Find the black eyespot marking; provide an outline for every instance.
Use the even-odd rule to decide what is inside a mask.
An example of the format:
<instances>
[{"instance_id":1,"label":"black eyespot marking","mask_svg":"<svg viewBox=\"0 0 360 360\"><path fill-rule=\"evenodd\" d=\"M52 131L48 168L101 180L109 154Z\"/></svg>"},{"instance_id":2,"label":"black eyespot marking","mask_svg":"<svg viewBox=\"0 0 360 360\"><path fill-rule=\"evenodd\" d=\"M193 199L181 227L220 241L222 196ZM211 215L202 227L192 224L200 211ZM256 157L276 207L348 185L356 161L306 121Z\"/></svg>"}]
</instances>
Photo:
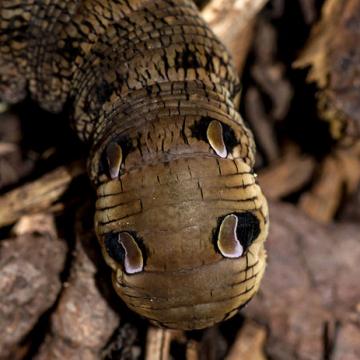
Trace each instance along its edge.
<instances>
[{"instance_id":1,"label":"black eyespot marking","mask_svg":"<svg viewBox=\"0 0 360 360\"><path fill-rule=\"evenodd\" d=\"M116 233L110 233L106 235L104 243L105 245L106 250L110 257L119 263L123 263L125 257L125 253L124 249L118 240L118 234Z\"/></svg>"},{"instance_id":2,"label":"black eyespot marking","mask_svg":"<svg viewBox=\"0 0 360 360\"><path fill-rule=\"evenodd\" d=\"M139 245L135 235L129 232L123 231L123 232L107 234L104 241L106 250L111 258L121 265L124 271L129 275L138 273L144 270L145 262L145 256L146 252L144 251L143 246Z\"/></svg>"},{"instance_id":3,"label":"black eyespot marking","mask_svg":"<svg viewBox=\"0 0 360 360\"><path fill-rule=\"evenodd\" d=\"M119 176L122 163L122 149L120 145L115 142L109 142L111 143L107 146L106 153L107 160L108 166L108 171L111 178L111 179L115 179Z\"/></svg>"},{"instance_id":4,"label":"black eyespot marking","mask_svg":"<svg viewBox=\"0 0 360 360\"><path fill-rule=\"evenodd\" d=\"M190 129L192 133L192 137L196 138L198 140L207 141L207 137L206 132L207 134L207 129L210 123L213 119L210 119L212 118L205 116L207 117L202 117L190 127Z\"/></svg>"},{"instance_id":5,"label":"black eyespot marking","mask_svg":"<svg viewBox=\"0 0 360 360\"><path fill-rule=\"evenodd\" d=\"M215 233L214 239L216 247L223 256L227 258L238 258L244 255L251 244L258 236L260 232L260 226L259 221L255 215L250 212L244 212L242 213L235 213L229 214L219 219L219 224Z\"/></svg>"},{"instance_id":6,"label":"black eyespot marking","mask_svg":"<svg viewBox=\"0 0 360 360\"><path fill-rule=\"evenodd\" d=\"M202 141L209 142L208 133L209 125L214 122L218 122L221 126L223 141L226 148L227 153L231 153L234 147L238 145L239 141L237 139L234 131L231 127L226 124L222 123L207 116L202 117L190 127L192 133L192 137Z\"/></svg>"},{"instance_id":7,"label":"black eyespot marking","mask_svg":"<svg viewBox=\"0 0 360 360\"><path fill-rule=\"evenodd\" d=\"M234 147L238 145L239 141L237 140L234 132L232 128L225 124L223 124L223 134L225 145L226 145L227 151L231 153Z\"/></svg>"},{"instance_id":8,"label":"black eyespot marking","mask_svg":"<svg viewBox=\"0 0 360 360\"><path fill-rule=\"evenodd\" d=\"M260 224L258 219L253 213L249 212L244 212L242 213L237 213L236 215L238 219L237 229L236 231L238 238L245 250L247 249L258 236L260 232Z\"/></svg>"}]
</instances>

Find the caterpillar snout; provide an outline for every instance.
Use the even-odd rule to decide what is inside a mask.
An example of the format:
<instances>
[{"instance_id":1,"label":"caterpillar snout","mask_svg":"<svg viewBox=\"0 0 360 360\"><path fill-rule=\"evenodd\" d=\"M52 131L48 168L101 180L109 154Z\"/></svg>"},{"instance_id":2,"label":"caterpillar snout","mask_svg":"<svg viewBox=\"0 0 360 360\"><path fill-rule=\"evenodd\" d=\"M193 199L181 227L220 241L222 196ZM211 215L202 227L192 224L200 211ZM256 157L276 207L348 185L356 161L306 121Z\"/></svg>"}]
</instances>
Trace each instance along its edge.
<instances>
[{"instance_id":1,"label":"caterpillar snout","mask_svg":"<svg viewBox=\"0 0 360 360\"><path fill-rule=\"evenodd\" d=\"M263 244L267 234L268 218L266 203L250 167L241 160L225 159L215 156L197 156L191 157L180 157L169 162L147 165L128 171L122 168L120 176L99 185L96 218L96 230L101 243L105 259L113 270L113 282L115 290L130 308L159 325L174 328L190 329L209 326L235 314L238 308L250 300L257 290L265 267L265 252Z\"/></svg>"},{"instance_id":2,"label":"caterpillar snout","mask_svg":"<svg viewBox=\"0 0 360 360\"><path fill-rule=\"evenodd\" d=\"M29 6L29 0L0 1L2 41L0 48L0 97L14 103L25 97L27 86L31 96L42 108L56 112L67 109L74 129L88 149L89 176L97 191L95 228L105 260L113 271L113 284L116 291L130 308L157 324L172 328L193 329L206 327L233 316L257 291L264 271L266 255L264 245L268 229L268 213L267 204L253 173L255 150L253 138L234 105L240 86L237 72L225 47L207 26L190 0L62 1L34 1L37 5Z\"/></svg>"}]
</instances>

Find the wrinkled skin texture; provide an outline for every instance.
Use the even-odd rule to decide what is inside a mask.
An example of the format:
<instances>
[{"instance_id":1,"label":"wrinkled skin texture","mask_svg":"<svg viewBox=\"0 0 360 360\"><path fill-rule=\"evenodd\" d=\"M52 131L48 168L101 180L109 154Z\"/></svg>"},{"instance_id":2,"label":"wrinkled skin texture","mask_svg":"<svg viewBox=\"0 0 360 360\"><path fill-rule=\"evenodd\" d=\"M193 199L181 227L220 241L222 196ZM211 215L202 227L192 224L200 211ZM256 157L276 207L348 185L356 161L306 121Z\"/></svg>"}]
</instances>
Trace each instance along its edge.
<instances>
[{"instance_id":1,"label":"wrinkled skin texture","mask_svg":"<svg viewBox=\"0 0 360 360\"><path fill-rule=\"evenodd\" d=\"M72 124L78 135L89 147L89 174L97 190L95 228L106 261L113 270L114 289L130 308L159 325L173 328L192 329L207 327L230 317L256 293L265 269L266 256L264 245L268 229L268 214L267 205L252 170L254 163L254 144L251 134L234 108L233 101L239 89L237 77L226 50L200 17L194 4L187 0L117 0L98 2L94 0L72 1L50 0L51 5L33 5L33 0L3 0L1 5L0 87L4 101L17 102L26 94L26 87L43 108L56 112L61 111L66 103L72 114Z\"/></svg>"}]
</instances>

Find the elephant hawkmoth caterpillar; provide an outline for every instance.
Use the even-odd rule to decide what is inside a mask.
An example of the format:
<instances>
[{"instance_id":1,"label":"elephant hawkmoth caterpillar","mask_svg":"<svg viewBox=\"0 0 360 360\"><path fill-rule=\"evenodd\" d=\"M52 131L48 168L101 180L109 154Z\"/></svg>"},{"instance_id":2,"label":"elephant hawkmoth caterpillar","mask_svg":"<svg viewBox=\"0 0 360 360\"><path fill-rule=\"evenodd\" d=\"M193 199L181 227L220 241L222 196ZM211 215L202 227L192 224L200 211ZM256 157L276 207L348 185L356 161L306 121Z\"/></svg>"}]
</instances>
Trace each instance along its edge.
<instances>
[{"instance_id":1,"label":"elephant hawkmoth caterpillar","mask_svg":"<svg viewBox=\"0 0 360 360\"><path fill-rule=\"evenodd\" d=\"M253 172L255 147L252 136L233 104L239 82L227 51L201 18L195 5L189 0L2 0L0 4L0 93L3 100L12 103L20 101L28 92L43 108L55 112L69 108L72 127L89 148L88 166L90 177L97 191L95 227L105 260L113 271L113 284L117 293L131 309L161 326L185 329L203 328L233 316L241 306L250 300L259 287L264 272L266 255L264 245L268 230L268 211L266 202Z\"/></svg>"}]
</instances>

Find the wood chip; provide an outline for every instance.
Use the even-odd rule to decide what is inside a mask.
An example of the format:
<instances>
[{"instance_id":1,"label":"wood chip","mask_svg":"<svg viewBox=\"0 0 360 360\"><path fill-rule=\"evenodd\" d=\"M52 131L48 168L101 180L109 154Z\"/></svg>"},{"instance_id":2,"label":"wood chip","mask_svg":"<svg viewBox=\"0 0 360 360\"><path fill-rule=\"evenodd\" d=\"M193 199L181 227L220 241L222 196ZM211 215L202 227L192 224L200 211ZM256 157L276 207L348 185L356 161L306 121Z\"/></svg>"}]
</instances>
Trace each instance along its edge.
<instances>
[{"instance_id":1,"label":"wood chip","mask_svg":"<svg viewBox=\"0 0 360 360\"><path fill-rule=\"evenodd\" d=\"M26 343L20 344L38 322L41 315L53 305L57 298L61 288L60 274L63 270L67 251L65 243L57 238L53 216L43 214L21 220L17 227L18 237L1 241L0 250L0 321L1 327L0 348L0 359L16 359L14 352L26 353L27 349Z\"/></svg>"},{"instance_id":2,"label":"wood chip","mask_svg":"<svg viewBox=\"0 0 360 360\"><path fill-rule=\"evenodd\" d=\"M171 330L168 330L159 328L149 327L147 335L146 346L146 353L145 360L169 360L170 358Z\"/></svg>"},{"instance_id":3,"label":"wood chip","mask_svg":"<svg viewBox=\"0 0 360 360\"><path fill-rule=\"evenodd\" d=\"M359 324L350 324L350 323L343 326L339 329L336 341L332 359L335 360L358 360L360 357L360 328Z\"/></svg>"},{"instance_id":4,"label":"wood chip","mask_svg":"<svg viewBox=\"0 0 360 360\"><path fill-rule=\"evenodd\" d=\"M234 343L225 359L228 360L265 360L267 359L264 353L263 349L265 344L266 336L266 329L252 321L247 320L237 335Z\"/></svg>"},{"instance_id":5,"label":"wood chip","mask_svg":"<svg viewBox=\"0 0 360 360\"><path fill-rule=\"evenodd\" d=\"M359 320L358 306L360 295L360 288L356 285L360 276L359 262L360 258L360 224L340 224L326 225L320 224L306 216L292 205L270 202L271 225L269 237L267 241L268 263L266 274L258 295L249 304L246 310L246 315L266 325L269 330L266 352L271 358L285 360L289 359L316 360L325 358L325 344L335 344L331 332L325 331L329 324L337 323L343 326ZM348 353L358 348L356 342L349 341Z\"/></svg>"},{"instance_id":6,"label":"wood chip","mask_svg":"<svg viewBox=\"0 0 360 360\"><path fill-rule=\"evenodd\" d=\"M186 360L198 360L200 359L199 354L199 343L193 340L191 340L187 343L186 352Z\"/></svg>"},{"instance_id":7,"label":"wood chip","mask_svg":"<svg viewBox=\"0 0 360 360\"><path fill-rule=\"evenodd\" d=\"M38 214L24 216L16 223L12 230L15 236L21 236L30 233L34 233L34 232L42 234L48 234L54 238L57 236L57 233L55 225L54 220L51 216L40 213Z\"/></svg>"},{"instance_id":8,"label":"wood chip","mask_svg":"<svg viewBox=\"0 0 360 360\"><path fill-rule=\"evenodd\" d=\"M336 151L325 159L321 166L317 180L310 191L303 194L300 199L299 204L300 208L315 220L326 223L333 219L339 208L343 198L347 194L355 193L360 180L360 154L354 153L354 148L346 150L340 150Z\"/></svg>"},{"instance_id":9,"label":"wood chip","mask_svg":"<svg viewBox=\"0 0 360 360\"><path fill-rule=\"evenodd\" d=\"M275 131L271 120L267 114L262 100L258 89L254 87L250 87L245 95L245 104L246 118L249 122L254 133L256 141L264 153L268 162L272 162L276 160L280 157L280 150L278 145L276 139Z\"/></svg>"},{"instance_id":10,"label":"wood chip","mask_svg":"<svg viewBox=\"0 0 360 360\"><path fill-rule=\"evenodd\" d=\"M313 175L316 165L315 159L308 155L296 153L291 153L275 162L268 167L258 173L258 181L266 196L271 199L279 199L289 195L299 190L307 183L308 183Z\"/></svg>"},{"instance_id":11,"label":"wood chip","mask_svg":"<svg viewBox=\"0 0 360 360\"><path fill-rule=\"evenodd\" d=\"M80 163L75 163L66 167L61 167L32 182L19 187L14 190L4 194L0 198L0 227L12 224L19 219L23 215L45 211L62 196L68 188L72 180L86 171Z\"/></svg>"},{"instance_id":12,"label":"wood chip","mask_svg":"<svg viewBox=\"0 0 360 360\"><path fill-rule=\"evenodd\" d=\"M329 158L324 163L322 167L320 177L317 182L310 191L303 194L300 199L299 203L299 207L312 218L320 222L326 223L330 222L333 218L339 205L342 195L342 177L337 168L336 160Z\"/></svg>"},{"instance_id":13,"label":"wood chip","mask_svg":"<svg viewBox=\"0 0 360 360\"><path fill-rule=\"evenodd\" d=\"M78 214L76 226L76 245L75 258L71 270L70 277L51 318L51 329L35 359L72 359L76 358L89 359L99 359L101 351L108 342L115 329L119 324L119 315L113 309L98 287L98 281L109 287L108 292L110 293L111 282L109 278L101 275L98 270L102 261L100 248L97 244L97 240L92 229L92 221L83 221L92 218L92 210L85 206Z\"/></svg>"},{"instance_id":14,"label":"wood chip","mask_svg":"<svg viewBox=\"0 0 360 360\"><path fill-rule=\"evenodd\" d=\"M293 66L301 68L310 67L307 81L316 83L320 90L318 95L320 116L329 122L334 138L340 138L346 136L359 139L360 133L360 99L358 85L360 78L360 54L358 45L360 40L358 25L360 18L360 4L358 0L328 0L323 4L321 21L312 29L311 36L304 50Z\"/></svg>"},{"instance_id":15,"label":"wood chip","mask_svg":"<svg viewBox=\"0 0 360 360\"><path fill-rule=\"evenodd\" d=\"M292 86L287 78L285 65L278 60L278 35L274 26L271 22L260 16L257 26L257 30L254 39L254 52L255 60L250 69L252 76L263 93L267 94L271 101L271 111L268 116L273 122L283 120L287 114L289 110L294 93ZM264 100L261 105L264 107Z\"/></svg>"},{"instance_id":16,"label":"wood chip","mask_svg":"<svg viewBox=\"0 0 360 360\"><path fill-rule=\"evenodd\" d=\"M240 74L241 73L244 65L253 36L255 22L254 21L255 17L262 8L266 4L267 0L213 0L203 9L201 13L203 17L207 22L215 33L221 40L232 54L235 66Z\"/></svg>"}]
</instances>

